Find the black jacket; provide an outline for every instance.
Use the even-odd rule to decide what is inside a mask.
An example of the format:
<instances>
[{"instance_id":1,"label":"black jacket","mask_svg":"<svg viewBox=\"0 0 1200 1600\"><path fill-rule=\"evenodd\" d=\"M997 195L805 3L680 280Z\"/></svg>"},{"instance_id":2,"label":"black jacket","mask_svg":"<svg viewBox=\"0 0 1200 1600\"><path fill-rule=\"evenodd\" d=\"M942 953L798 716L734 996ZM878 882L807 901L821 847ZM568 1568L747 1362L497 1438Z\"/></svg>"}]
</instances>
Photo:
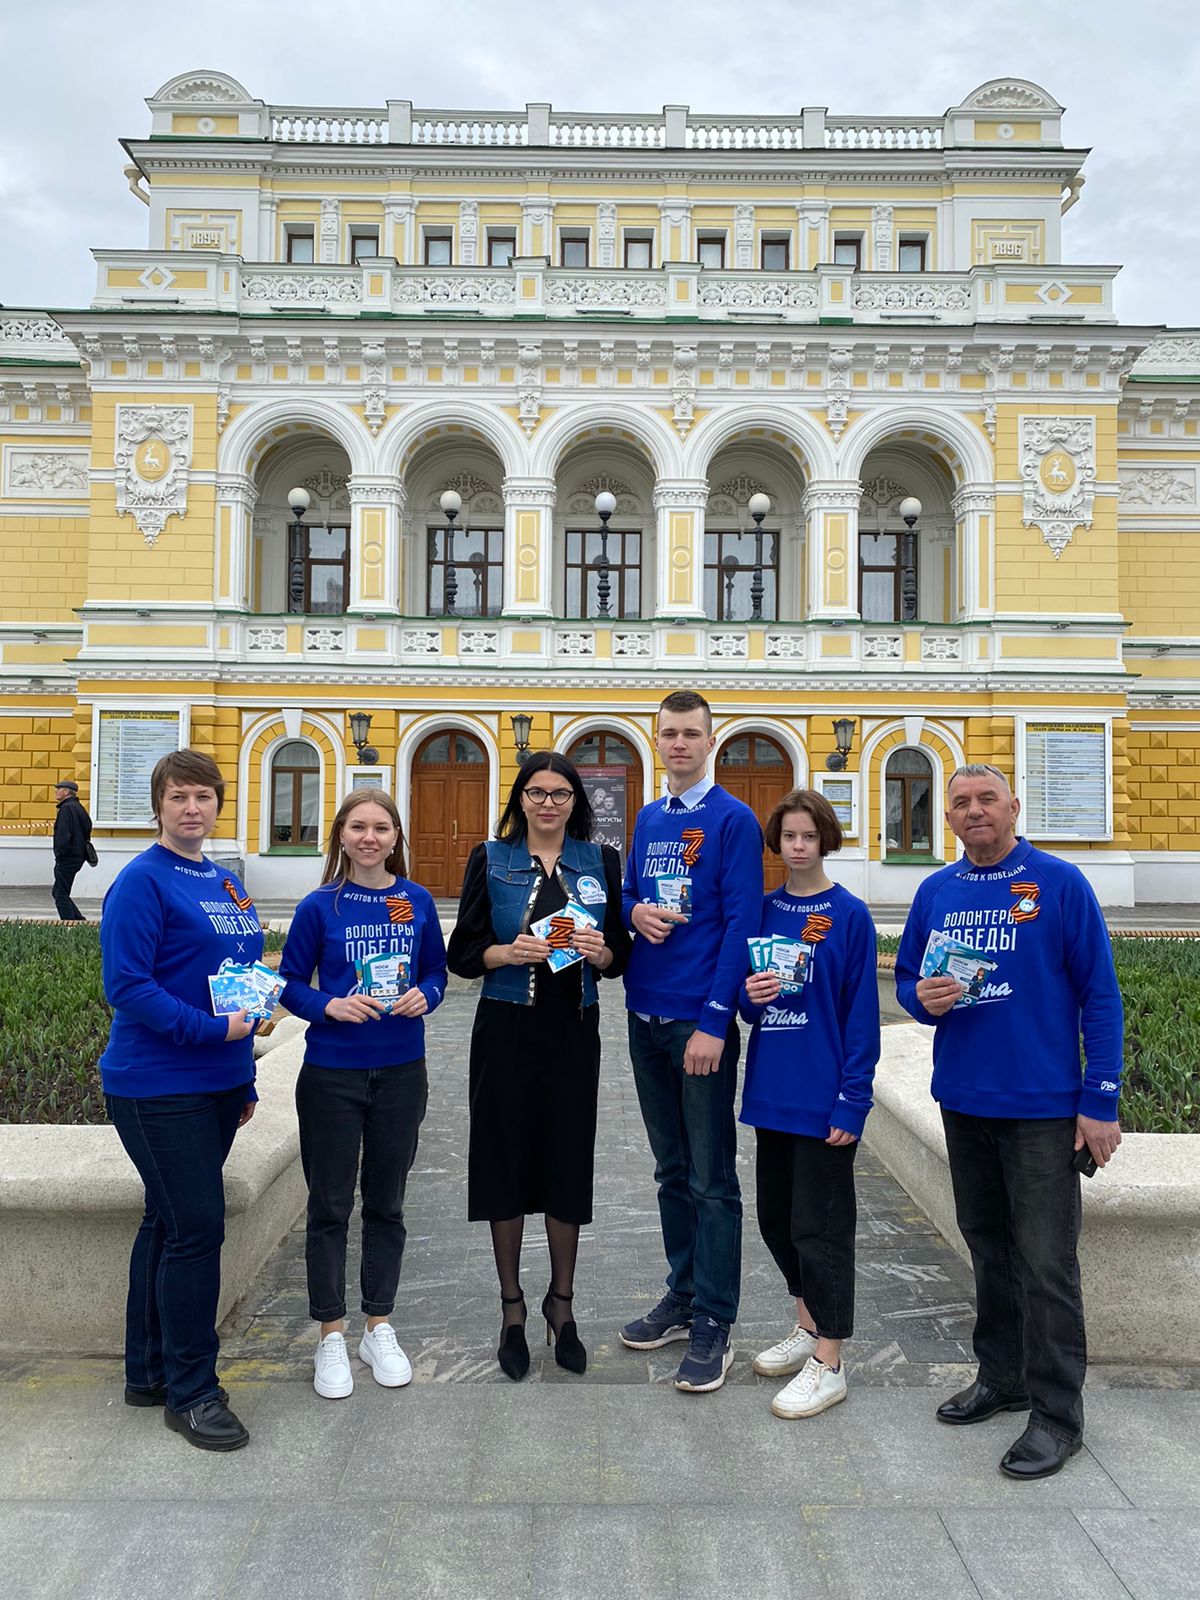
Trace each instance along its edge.
<instances>
[{"instance_id":1,"label":"black jacket","mask_svg":"<svg viewBox=\"0 0 1200 1600\"><path fill-rule=\"evenodd\" d=\"M82 863L85 859L85 848L92 831L91 817L76 795L71 795L58 802L53 835L53 852L56 861Z\"/></svg>"}]
</instances>

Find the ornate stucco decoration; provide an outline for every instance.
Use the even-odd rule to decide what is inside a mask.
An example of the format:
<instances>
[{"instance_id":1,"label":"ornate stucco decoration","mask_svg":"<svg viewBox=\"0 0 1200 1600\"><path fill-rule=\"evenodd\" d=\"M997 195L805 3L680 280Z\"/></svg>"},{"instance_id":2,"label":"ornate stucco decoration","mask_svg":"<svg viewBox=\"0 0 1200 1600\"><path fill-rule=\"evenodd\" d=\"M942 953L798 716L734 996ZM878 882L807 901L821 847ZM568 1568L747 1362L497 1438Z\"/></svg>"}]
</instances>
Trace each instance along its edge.
<instances>
[{"instance_id":1,"label":"ornate stucco decoration","mask_svg":"<svg viewBox=\"0 0 1200 1600\"><path fill-rule=\"evenodd\" d=\"M1024 487L1023 519L1026 526L1037 526L1057 559L1077 527L1091 528L1095 477L1095 418L1087 417L1028 416L1020 418L1020 472Z\"/></svg>"},{"instance_id":2,"label":"ornate stucco decoration","mask_svg":"<svg viewBox=\"0 0 1200 1600\"><path fill-rule=\"evenodd\" d=\"M154 546L170 515L186 516L189 465L192 453L193 413L192 406L118 405L116 409L116 438L115 455L117 513L133 516L148 545Z\"/></svg>"},{"instance_id":3,"label":"ornate stucco decoration","mask_svg":"<svg viewBox=\"0 0 1200 1600\"><path fill-rule=\"evenodd\" d=\"M1194 506L1197 500L1195 470L1178 470L1149 468L1120 475L1119 499L1122 504L1152 506Z\"/></svg>"},{"instance_id":4,"label":"ornate stucco decoration","mask_svg":"<svg viewBox=\"0 0 1200 1600\"><path fill-rule=\"evenodd\" d=\"M90 452L87 447L54 448L5 446L3 454L3 493L16 498L53 499L87 499L89 492L89 470Z\"/></svg>"}]
</instances>

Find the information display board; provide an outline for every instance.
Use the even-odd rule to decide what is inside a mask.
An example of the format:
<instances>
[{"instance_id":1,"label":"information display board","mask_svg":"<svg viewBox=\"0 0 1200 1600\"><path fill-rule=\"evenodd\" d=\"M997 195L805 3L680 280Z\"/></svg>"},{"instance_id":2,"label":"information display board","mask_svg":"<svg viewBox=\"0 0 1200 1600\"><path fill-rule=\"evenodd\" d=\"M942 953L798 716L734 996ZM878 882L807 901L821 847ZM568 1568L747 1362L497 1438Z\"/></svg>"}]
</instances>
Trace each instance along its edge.
<instances>
[{"instance_id":1,"label":"information display board","mask_svg":"<svg viewBox=\"0 0 1200 1600\"><path fill-rule=\"evenodd\" d=\"M612 845L623 861L626 853L628 821L626 814L626 770L622 767L585 766L578 768L580 778L593 809L594 819L593 842Z\"/></svg>"},{"instance_id":2,"label":"information display board","mask_svg":"<svg viewBox=\"0 0 1200 1600\"><path fill-rule=\"evenodd\" d=\"M1054 839L1097 839L1109 836L1108 801L1110 785L1106 723L1029 721L1024 726L1024 804L1018 830L1028 837Z\"/></svg>"},{"instance_id":3,"label":"information display board","mask_svg":"<svg viewBox=\"0 0 1200 1600\"><path fill-rule=\"evenodd\" d=\"M858 832L856 797L857 782L855 776L830 773L816 773L815 777L820 791L829 802L845 835L856 836Z\"/></svg>"},{"instance_id":4,"label":"information display board","mask_svg":"<svg viewBox=\"0 0 1200 1600\"><path fill-rule=\"evenodd\" d=\"M94 822L101 824L147 825L152 819L149 781L155 764L164 755L180 749L180 713L176 711L100 710L98 714L97 775Z\"/></svg>"}]
</instances>

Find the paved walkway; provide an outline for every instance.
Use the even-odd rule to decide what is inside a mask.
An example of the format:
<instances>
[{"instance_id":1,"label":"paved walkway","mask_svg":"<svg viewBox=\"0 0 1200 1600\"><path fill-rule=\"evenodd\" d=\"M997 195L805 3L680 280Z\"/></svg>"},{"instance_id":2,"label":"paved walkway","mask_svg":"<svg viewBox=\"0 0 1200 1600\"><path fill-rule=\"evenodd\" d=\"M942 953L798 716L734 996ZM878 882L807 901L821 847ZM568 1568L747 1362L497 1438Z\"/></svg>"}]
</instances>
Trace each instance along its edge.
<instances>
[{"instance_id":1,"label":"paved walkway","mask_svg":"<svg viewBox=\"0 0 1200 1600\"><path fill-rule=\"evenodd\" d=\"M592 1359L583 1379L564 1374L537 1340L536 1308L548 1273L541 1221L529 1225L524 1269L534 1361L527 1381L510 1385L493 1363L499 1315L486 1226L465 1223L465 1040L475 993L457 984L430 1029L432 1097L410 1190L410 1240L395 1323L417 1374L406 1391L380 1390L355 1358L356 1392L345 1402L323 1402L313 1395L300 1231L289 1234L223 1330L223 1377L253 1435L250 1448L226 1458L194 1452L163 1428L159 1414L123 1407L116 1362L0 1360L0 1569L15 1600L124 1600L333 1596L579 1600L613 1596L888 1597L1194 1600L1200 1593L1200 1371L1095 1369L1089 1380L1087 1448L1059 1477L1039 1485L1013 1485L995 1467L1022 1422L1011 1415L965 1431L936 1425L936 1400L969 1377L970 1278L965 1266L866 1151L859 1157L859 1291L848 1403L810 1422L780 1423L767 1409L774 1385L753 1375L750 1355L789 1326L788 1305L747 1209L743 1305L729 1383L718 1395L680 1396L668 1383L682 1347L640 1356L619 1346L618 1324L659 1297L663 1267L648 1154L623 1049L619 994L608 991L595 1224L583 1235L575 1311ZM742 1130L743 1186L752 1194L752 1139Z\"/></svg>"}]
</instances>

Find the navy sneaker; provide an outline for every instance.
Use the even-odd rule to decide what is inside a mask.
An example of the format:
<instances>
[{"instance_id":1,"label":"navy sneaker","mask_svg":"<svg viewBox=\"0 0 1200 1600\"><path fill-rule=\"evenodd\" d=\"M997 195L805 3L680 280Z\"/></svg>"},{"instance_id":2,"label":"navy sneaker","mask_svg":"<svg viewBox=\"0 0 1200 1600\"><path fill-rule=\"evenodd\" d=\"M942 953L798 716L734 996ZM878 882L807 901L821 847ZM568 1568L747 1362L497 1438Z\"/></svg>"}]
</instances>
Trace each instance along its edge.
<instances>
[{"instance_id":1,"label":"navy sneaker","mask_svg":"<svg viewBox=\"0 0 1200 1600\"><path fill-rule=\"evenodd\" d=\"M727 1369L733 1360L729 1327L707 1315L700 1315L693 1320L688 1351L675 1375L675 1387L684 1392L703 1393L714 1391L723 1385Z\"/></svg>"},{"instance_id":2,"label":"navy sneaker","mask_svg":"<svg viewBox=\"0 0 1200 1600\"><path fill-rule=\"evenodd\" d=\"M659 1348L669 1343L690 1338L692 1323L692 1309L669 1291L653 1310L643 1317L635 1319L623 1327L620 1333L621 1340L629 1349L646 1350Z\"/></svg>"}]
</instances>

